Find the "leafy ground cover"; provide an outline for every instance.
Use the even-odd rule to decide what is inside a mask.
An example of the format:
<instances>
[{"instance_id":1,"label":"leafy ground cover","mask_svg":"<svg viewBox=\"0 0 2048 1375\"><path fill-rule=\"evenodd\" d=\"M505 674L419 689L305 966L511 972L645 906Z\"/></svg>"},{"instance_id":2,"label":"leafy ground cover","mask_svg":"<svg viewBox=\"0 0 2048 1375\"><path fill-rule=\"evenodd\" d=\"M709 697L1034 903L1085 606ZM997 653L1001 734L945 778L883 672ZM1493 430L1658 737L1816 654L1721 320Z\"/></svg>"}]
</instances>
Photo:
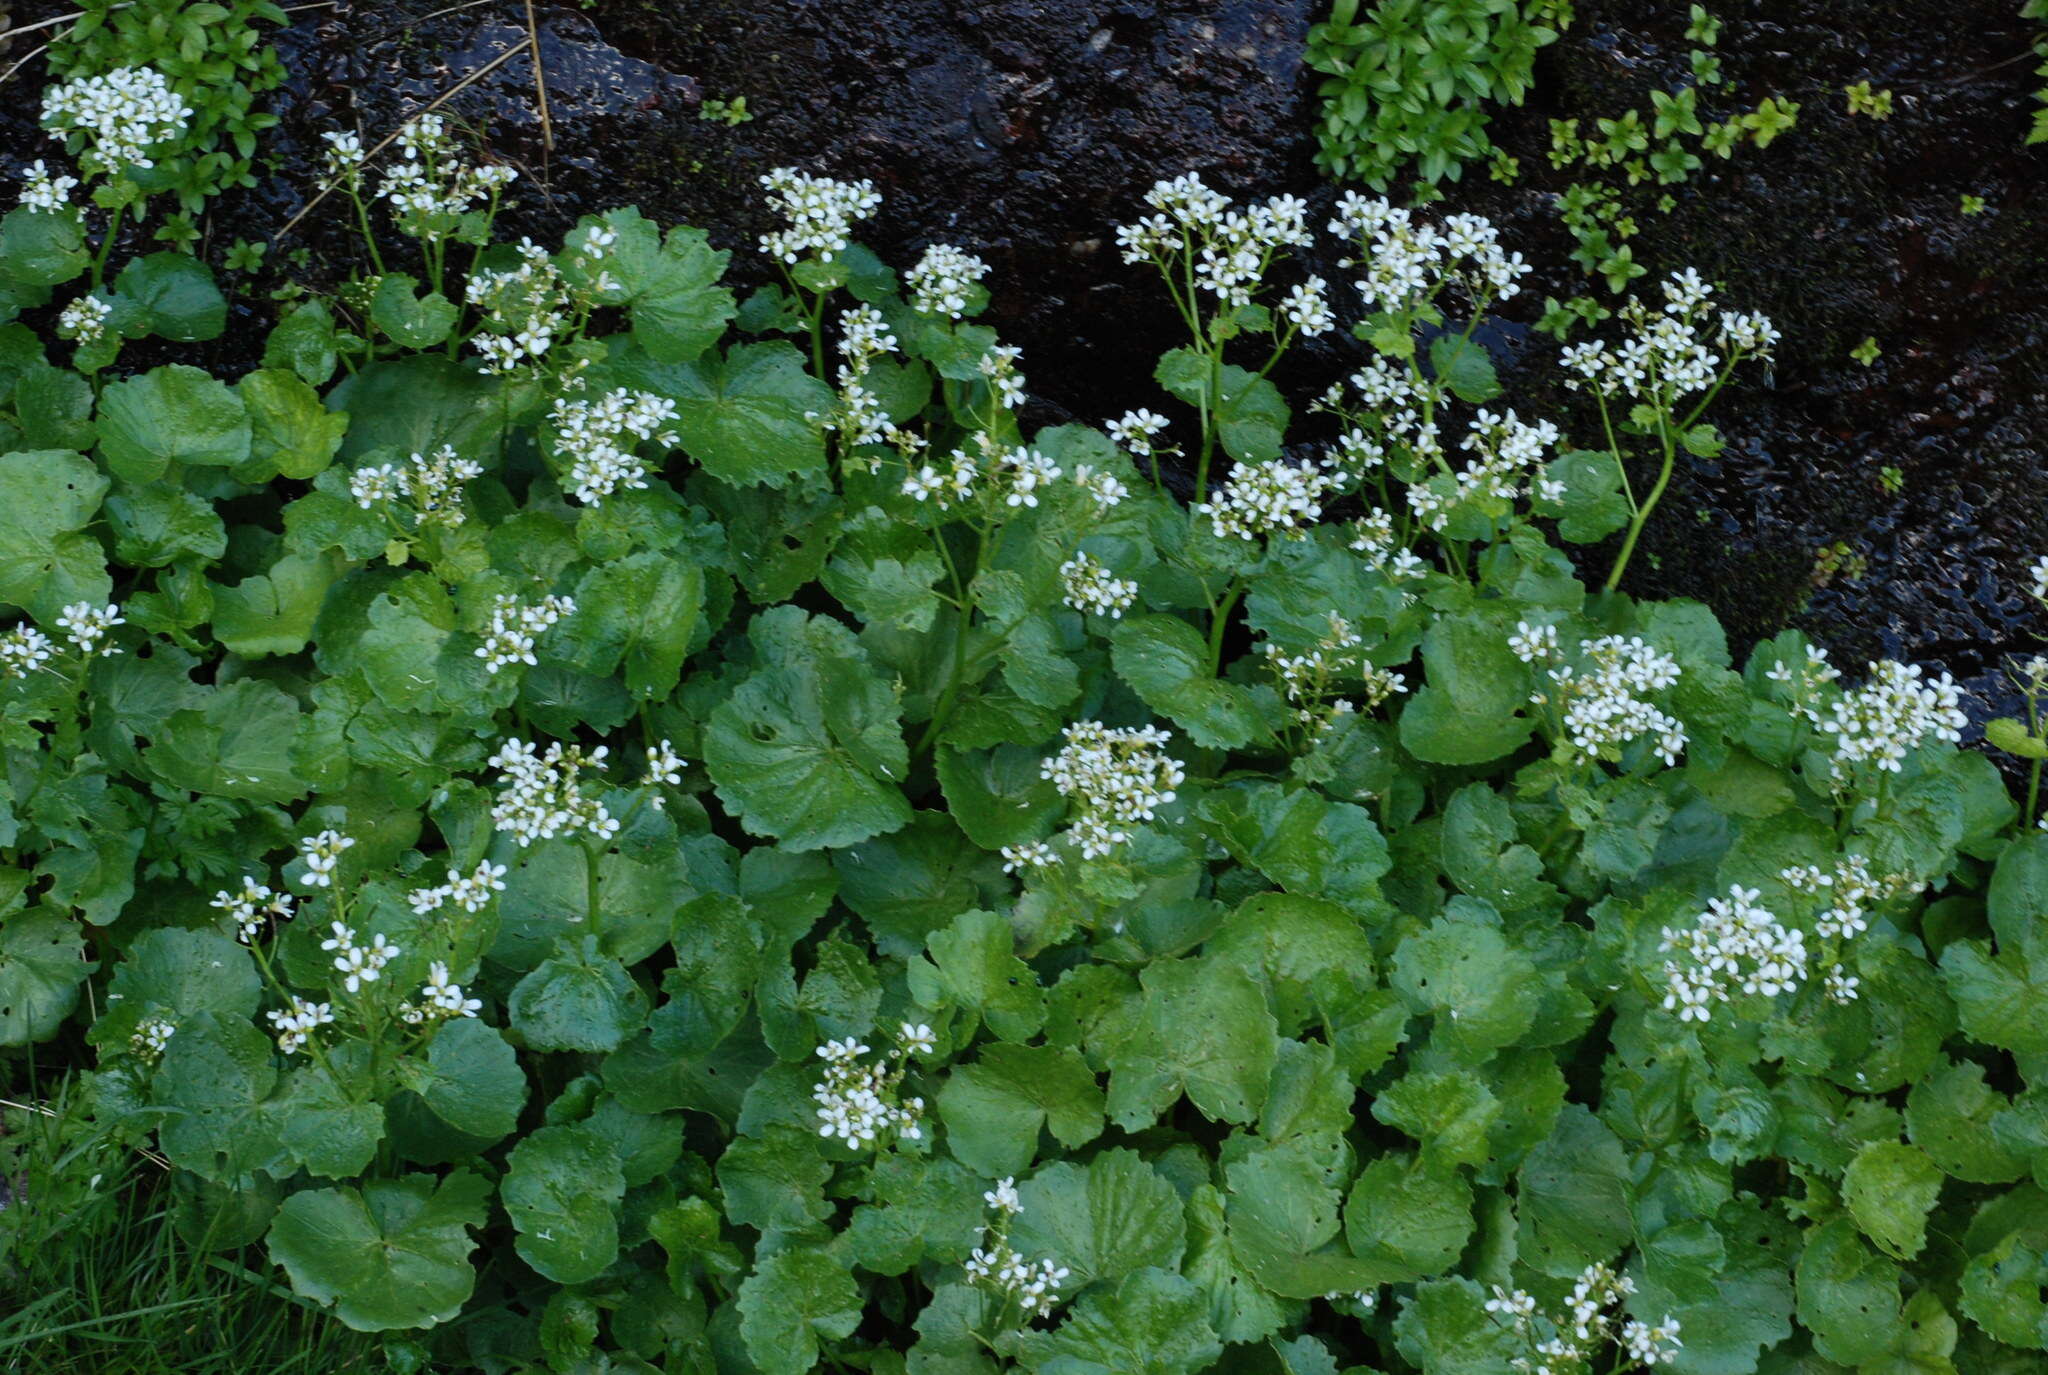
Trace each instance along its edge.
<instances>
[{"instance_id":1,"label":"leafy ground cover","mask_svg":"<svg viewBox=\"0 0 2048 1375\"><path fill-rule=\"evenodd\" d=\"M81 1297L15 1316L0 1355L110 1363L105 1316L221 1306L255 1362L498 1370L1038 1372L2028 1371L2048 1348L2048 1213L2037 1022L2047 841L1983 755L1955 748L1963 719L1948 676L1886 661L1841 672L1793 633L1736 661L1701 605L1629 597L1627 556L1678 465L1714 454L1743 416L1708 412L1732 375L1770 360L1778 330L1685 270L1667 275L1563 361L1604 422L1586 435L1517 411L1480 339L1529 269L1489 223L1349 196L1320 224L1291 196L1234 206L1193 176L1162 182L1112 238L1186 326L1129 412L1098 425L1025 426L1026 361L985 323L987 265L942 243L892 267L855 241L886 210L874 188L782 169L766 180L778 285L738 296L706 234L621 210L585 217L555 245L496 242L508 171L429 115L386 150L330 140L335 213L403 232L402 259L367 237L358 281L279 311L260 368L231 381L183 363L123 369L122 351L217 338L230 306L204 264L175 252L113 260L110 216L148 217L153 192L126 172L179 117L163 85L138 73L58 102L80 132L0 223L0 597L5 786L0 1035L22 1062L80 1067L60 1117L6 1138L10 1278ZM1290 348L1349 336L1357 365L1330 393L1290 397L1272 379ZM1590 588L1560 547L1620 535L1622 559ZM95 1260L105 1234L161 1237L161 1265ZM1343 243L1343 281L1303 270L1316 239Z\"/></svg>"}]
</instances>

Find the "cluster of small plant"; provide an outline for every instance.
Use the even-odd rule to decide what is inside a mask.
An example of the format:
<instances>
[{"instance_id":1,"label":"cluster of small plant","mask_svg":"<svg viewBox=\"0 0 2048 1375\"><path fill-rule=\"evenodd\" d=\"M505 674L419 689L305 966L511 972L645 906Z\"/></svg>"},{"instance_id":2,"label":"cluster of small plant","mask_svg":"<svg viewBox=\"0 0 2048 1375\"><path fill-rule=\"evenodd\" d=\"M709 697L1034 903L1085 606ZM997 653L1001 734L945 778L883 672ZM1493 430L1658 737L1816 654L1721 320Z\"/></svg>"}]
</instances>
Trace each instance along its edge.
<instances>
[{"instance_id":1,"label":"cluster of small plant","mask_svg":"<svg viewBox=\"0 0 2048 1375\"><path fill-rule=\"evenodd\" d=\"M1766 95L1753 110L1731 112L1724 119L1713 119L1702 104L1705 94L1726 83L1716 51L1722 22L1699 4L1692 4L1685 33L1690 80L1669 91L1652 89L1647 109L1626 111L1614 118L1552 120L1549 159L1554 169L1576 168L1578 177L1561 196L1559 210L1576 243L1571 260L1615 295L1626 291L1651 270L1636 258L1633 243L1645 213L1667 214L1676 203L1670 188L1684 183L1704 166L1702 154L1728 159L1746 142L1761 150L1797 123L1798 103ZM1550 298L1539 327L1562 338L1581 325L1607 319L1610 308L1594 296L1582 295L1562 302ZM1657 188L1648 200L1635 188ZM1889 92L1883 92L1882 109L1889 113Z\"/></svg>"},{"instance_id":2,"label":"cluster of small plant","mask_svg":"<svg viewBox=\"0 0 2048 1375\"><path fill-rule=\"evenodd\" d=\"M1491 104L1521 104L1531 85L1536 51L1555 41L1572 20L1572 0L1377 0L1361 18L1361 0L1334 0L1329 18L1309 31L1305 62L1322 74L1318 166L1340 179L1361 181L1382 191L1410 169L1426 185L1460 178L1465 165L1497 154L1487 134Z\"/></svg>"},{"instance_id":3,"label":"cluster of small plant","mask_svg":"<svg viewBox=\"0 0 2048 1375\"><path fill-rule=\"evenodd\" d=\"M172 1172L180 1226L228 1272L377 1340L394 1370L1352 1375L2025 1371L2048 1349L2048 837L1975 751L1949 676L1889 660L1844 671L1793 632L1737 663L1706 608L1622 591L1631 551L1678 465L1722 442L1704 412L1781 340L1688 269L1666 275L1558 361L1600 417L1596 436L1512 408L1478 334L1530 271L1487 221L1346 194L1323 225L1291 196L1238 205L1191 174L1158 183L1116 241L1187 326L1125 415L1033 430L1025 359L985 324L987 264L943 242L896 271L854 238L883 208L875 187L786 168L764 178L778 284L736 299L709 236L621 209L581 219L556 245L499 242L494 219L514 176L423 115L379 162L351 132L329 138L332 183L365 230L365 276L280 315L257 368L232 383L181 363L121 374L120 341L218 336L225 304L202 263L165 253L106 270L124 196L81 198L71 171L39 166L0 233L0 355L0 1013L0 1045L90 1054L75 1083L82 1158L149 1150ZM115 188L184 128L159 73L125 69L52 89L48 117L77 138L77 178ZM1321 396L1289 399L1272 379L1287 350L1349 324L1360 343L1354 372ZM56 1171L9 1185L4 1219L81 1202ZM2039 764L2047 661L2005 743ZM1589 588L1558 544L1618 537L1610 574ZM1321 233L1349 245L1343 283L1306 275L1295 259Z\"/></svg>"},{"instance_id":4,"label":"cluster of small plant","mask_svg":"<svg viewBox=\"0 0 2048 1375\"><path fill-rule=\"evenodd\" d=\"M2048 77L2048 0L2023 0L2021 18L2043 22L2043 27L2033 43L2034 53L2043 59L2043 64L2034 72L2037 76ZM2026 141L2029 145L2048 142L2048 86L2036 94L2041 108L2034 111L2033 122Z\"/></svg>"}]
</instances>

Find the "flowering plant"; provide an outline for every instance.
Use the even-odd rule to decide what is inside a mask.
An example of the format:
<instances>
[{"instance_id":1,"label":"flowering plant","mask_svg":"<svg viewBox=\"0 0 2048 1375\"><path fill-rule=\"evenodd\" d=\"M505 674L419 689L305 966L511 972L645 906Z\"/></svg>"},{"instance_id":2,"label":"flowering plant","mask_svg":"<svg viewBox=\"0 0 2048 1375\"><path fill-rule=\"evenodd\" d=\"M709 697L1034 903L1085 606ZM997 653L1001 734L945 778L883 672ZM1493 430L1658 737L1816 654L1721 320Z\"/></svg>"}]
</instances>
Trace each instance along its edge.
<instances>
[{"instance_id":1,"label":"flowering plant","mask_svg":"<svg viewBox=\"0 0 2048 1375\"><path fill-rule=\"evenodd\" d=\"M225 1239L311 1304L448 1367L1083 1372L1366 1369L1444 1375L2022 1368L2043 1336L2039 1028L2048 842L1961 733L1955 684L1897 663L1841 674L1797 634L1766 641L1740 670L1706 609L1587 586L1553 541L1638 531L1728 370L1770 343L1768 324L1705 314L1706 284L1681 272L1627 341L1573 352L1602 433L1577 449L1572 418L1517 413L1487 357L1482 316L1513 299L1526 268L1486 222L1347 197L1324 229L1287 197L1241 207L1191 175L1162 182L1119 237L1134 269L1157 270L1187 329L1148 398L1106 424L1032 427L1024 359L983 323L985 263L937 243L901 277L851 237L880 207L873 187L784 170L765 186L784 223L760 243L786 279L737 301L706 236L619 211L579 221L557 249L492 242L503 176L424 120L383 169L337 136L334 172L371 227L390 216L421 276L385 270L277 321L261 368L231 385L184 366L87 383L21 325L0 330L0 778L0 1044L89 1044L94 1115L112 1139L155 1142ZM1298 410L1272 378L1286 351L1343 323L1361 343L1354 374ZM0 293L29 309L43 290L15 230L0 231ZM1350 282L1317 282L1292 260L1319 231L1348 244ZM1621 435L1650 442L1660 477L1639 500Z\"/></svg>"}]
</instances>

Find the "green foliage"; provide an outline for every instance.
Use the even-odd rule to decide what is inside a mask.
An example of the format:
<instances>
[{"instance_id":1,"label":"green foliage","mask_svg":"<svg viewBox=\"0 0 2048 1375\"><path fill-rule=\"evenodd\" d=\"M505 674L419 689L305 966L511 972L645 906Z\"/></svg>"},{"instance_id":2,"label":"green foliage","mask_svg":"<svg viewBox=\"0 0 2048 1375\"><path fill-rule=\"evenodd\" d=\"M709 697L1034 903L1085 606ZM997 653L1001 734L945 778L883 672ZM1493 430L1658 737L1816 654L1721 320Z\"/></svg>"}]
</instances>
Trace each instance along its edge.
<instances>
[{"instance_id":1,"label":"green foliage","mask_svg":"<svg viewBox=\"0 0 2048 1375\"><path fill-rule=\"evenodd\" d=\"M1017 358L972 318L987 292L893 271L856 244L796 244L778 284L735 302L708 236L619 211L581 221L559 248L501 252L487 207L411 215L418 252L277 316L259 368L232 383L181 364L125 373L109 349L55 361L27 327L0 324L0 850L0 1044L72 1061L97 1158L154 1151L184 1234L215 1259L162 1303L211 1303L220 1276L347 1360L375 1333L394 1370L598 1370L1507 1375L1561 1341L1580 1371L1639 1368L1646 1343L1682 1372L2023 1370L2044 1347L2047 912L2048 843L1980 755L1958 751L1950 684L1886 664L1849 686L1792 633L1737 663L1703 606L1635 600L1613 585L1677 460L1717 452L1712 376L1623 400L1598 441L1515 418L1480 326L1508 268L1479 226L1464 268L1370 285L1360 379L1299 407L1270 379L1291 346L1336 324L1285 259L1306 233L1284 201L1237 220L1185 182L1158 188L1140 242L1188 328L1154 373L1170 415L1030 430ZM147 1324L148 1296L76 1299L44 1218L88 1220L93 1187L56 1169L0 1217L4 1262L45 1290L32 1322ZM122 329L198 338L225 306L203 265L151 255L110 279ZM82 215L0 232L0 289L21 300L96 273ZM1260 271L1219 292L1191 267L1256 222ZM1588 587L1557 545L1626 531L1609 587ZM1351 253L1414 222L1354 204ZM1704 320L1705 284L1679 278L1665 320ZM512 326L540 298L556 334L532 351ZM1715 354L1733 368L1765 338L1740 319ZM448 270L446 247L475 241L480 290ZM2034 700L1996 739L2035 750ZM1339 436L1315 468L1289 460L1318 435Z\"/></svg>"},{"instance_id":2,"label":"green foliage","mask_svg":"<svg viewBox=\"0 0 2048 1375\"><path fill-rule=\"evenodd\" d=\"M1376 0L1362 16L1360 0L1335 0L1328 20L1311 28L1305 62L1324 76L1317 165L1337 177L1384 189L1412 163L1423 184L1459 179L1465 165L1496 152L1486 133L1491 103L1521 104L1531 85L1535 54L1571 22L1570 0Z\"/></svg>"},{"instance_id":3,"label":"green foliage","mask_svg":"<svg viewBox=\"0 0 2048 1375\"><path fill-rule=\"evenodd\" d=\"M285 69L258 23L285 25L289 18L274 0L133 0L87 0L78 23L59 30L48 51L49 70L59 80L145 66L161 72L193 113L182 135L155 152L152 168L130 173L145 191L172 193L189 216L203 211L207 199L233 188L255 186L252 168L259 134L276 123L276 116L255 110L258 98L283 82ZM261 259L262 245L239 246L230 267L253 268ZM157 232L157 239L183 247L175 223Z\"/></svg>"}]
</instances>

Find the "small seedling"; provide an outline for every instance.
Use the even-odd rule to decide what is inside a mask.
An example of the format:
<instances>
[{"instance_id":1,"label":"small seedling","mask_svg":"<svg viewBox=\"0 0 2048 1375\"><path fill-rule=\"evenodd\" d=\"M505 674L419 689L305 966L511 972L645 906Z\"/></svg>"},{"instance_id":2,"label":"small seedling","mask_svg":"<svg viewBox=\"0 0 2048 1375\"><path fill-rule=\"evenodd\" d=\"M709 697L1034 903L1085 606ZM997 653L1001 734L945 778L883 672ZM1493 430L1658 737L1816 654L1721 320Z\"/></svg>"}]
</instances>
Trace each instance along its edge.
<instances>
[{"instance_id":1,"label":"small seedling","mask_svg":"<svg viewBox=\"0 0 2048 1375\"><path fill-rule=\"evenodd\" d=\"M749 110L746 96L740 95L728 100L716 98L707 98L700 104L699 117L703 121L722 122L729 127L752 121L753 115Z\"/></svg>"},{"instance_id":2,"label":"small seedling","mask_svg":"<svg viewBox=\"0 0 2048 1375\"><path fill-rule=\"evenodd\" d=\"M1888 495L1897 495L1904 490L1905 478L1902 469L1894 465L1886 465L1879 470L1879 484Z\"/></svg>"},{"instance_id":3,"label":"small seedling","mask_svg":"<svg viewBox=\"0 0 2048 1375\"><path fill-rule=\"evenodd\" d=\"M1882 351L1874 337L1867 338L1852 350L1850 355L1853 359L1866 368L1872 365L1881 355Z\"/></svg>"},{"instance_id":4,"label":"small seedling","mask_svg":"<svg viewBox=\"0 0 2048 1375\"><path fill-rule=\"evenodd\" d=\"M238 240L227 250L223 262L229 270L254 272L260 269L268 248L267 242L254 242L246 240Z\"/></svg>"},{"instance_id":5,"label":"small seedling","mask_svg":"<svg viewBox=\"0 0 2048 1375\"><path fill-rule=\"evenodd\" d=\"M1987 208L1987 202L1983 196L1970 193L1963 193L1960 199L1960 213L1965 216L1972 217L1983 214Z\"/></svg>"}]
</instances>

